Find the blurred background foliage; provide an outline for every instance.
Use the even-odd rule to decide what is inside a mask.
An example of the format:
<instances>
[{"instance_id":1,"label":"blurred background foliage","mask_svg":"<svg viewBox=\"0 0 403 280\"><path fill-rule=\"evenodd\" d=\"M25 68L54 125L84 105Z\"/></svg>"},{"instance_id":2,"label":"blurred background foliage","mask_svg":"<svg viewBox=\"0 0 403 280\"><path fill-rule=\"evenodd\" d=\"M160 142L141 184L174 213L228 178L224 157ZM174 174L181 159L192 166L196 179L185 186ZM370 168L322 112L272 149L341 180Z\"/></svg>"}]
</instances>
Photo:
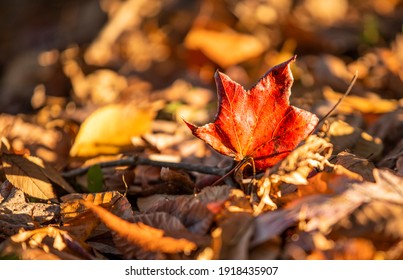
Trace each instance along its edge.
<instances>
[{"instance_id":1,"label":"blurred background foliage","mask_svg":"<svg viewBox=\"0 0 403 280\"><path fill-rule=\"evenodd\" d=\"M13 114L30 112L39 108L50 98L54 97L65 106L71 101L80 106L88 102L98 104L113 102L122 97L166 88L179 81L181 86L187 89L185 85L213 87L213 75L216 68L226 72L233 78L248 88L272 66L294 54L299 56L294 72L298 83L307 88L327 85L336 90L342 91L354 72L359 69L360 77L354 93L362 95L370 90L386 98L401 99L403 48L402 38L403 4L401 0L371 0L367 1L349 0L287 0L283 1L265 0L201 0L197 1L175 0L118 0L48 1L7 0L0 3L1 18L0 23L0 111Z\"/></svg>"}]
</instances>

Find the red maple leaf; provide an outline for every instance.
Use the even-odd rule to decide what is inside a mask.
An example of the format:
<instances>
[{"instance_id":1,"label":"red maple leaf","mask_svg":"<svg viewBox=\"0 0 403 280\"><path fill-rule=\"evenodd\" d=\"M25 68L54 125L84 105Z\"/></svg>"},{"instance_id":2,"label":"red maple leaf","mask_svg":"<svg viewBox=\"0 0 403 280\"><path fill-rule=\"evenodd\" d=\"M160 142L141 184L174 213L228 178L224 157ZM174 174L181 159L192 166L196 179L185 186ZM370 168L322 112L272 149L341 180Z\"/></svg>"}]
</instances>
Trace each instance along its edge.
<instances>
[{"instance_id":1,"label":"red maple leaf","mask_svg":"<svg viewBox=\"0 0 403 280\"><path fill-rule=\"evenodd\" d=\"M317 116L312 113L290 105L289 100L293 78L290 68L290 63L295 61L296 55L288 60L270 69L250 90L246 90L239 84L230 79L227 75L217 71L215 77L218 93L218 111L214 122L200 127L195 126L185 121L193 134L204 141L220 153L232 157L237 161L253 158L256 169L262 170L274 165L289 154L302 140L308 136L318 122Z\"/></svg>"}]
</instances>

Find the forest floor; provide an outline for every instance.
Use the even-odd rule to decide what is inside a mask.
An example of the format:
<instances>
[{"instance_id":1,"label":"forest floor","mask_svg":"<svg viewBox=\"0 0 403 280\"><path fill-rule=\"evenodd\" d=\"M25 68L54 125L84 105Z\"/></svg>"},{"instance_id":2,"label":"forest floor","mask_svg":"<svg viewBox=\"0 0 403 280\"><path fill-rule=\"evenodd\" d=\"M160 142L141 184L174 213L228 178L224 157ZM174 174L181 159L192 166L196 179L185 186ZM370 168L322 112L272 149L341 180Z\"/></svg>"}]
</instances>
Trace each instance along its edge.
<instances>
[{"instance_id":1,"label":"forest floor","mask_svg":"<svg viewBox=\"0 0 403 280\"><path fill-rule=\"evenodd\" d=\"M233 0L168 1L149 0L25 1L1 1L0 42L0 259L370 259L403 259L403 0L347 1L299 0L295 1ZM299 117L305 114L310 117L306 124L282 120L288 117L288 88L292 93L289 99ZM261 157L274 159L269 163L257 156L259 148L248 153L250 146L266 143ZM271 68L284 62L289 63L279 74ZM210 131L195 128L214 122ZM184 121L195 125L191 130ZM337 104L350 87L348 95ZM294 80L290 89L290 74Z\"/></svg>"}]
</instances>

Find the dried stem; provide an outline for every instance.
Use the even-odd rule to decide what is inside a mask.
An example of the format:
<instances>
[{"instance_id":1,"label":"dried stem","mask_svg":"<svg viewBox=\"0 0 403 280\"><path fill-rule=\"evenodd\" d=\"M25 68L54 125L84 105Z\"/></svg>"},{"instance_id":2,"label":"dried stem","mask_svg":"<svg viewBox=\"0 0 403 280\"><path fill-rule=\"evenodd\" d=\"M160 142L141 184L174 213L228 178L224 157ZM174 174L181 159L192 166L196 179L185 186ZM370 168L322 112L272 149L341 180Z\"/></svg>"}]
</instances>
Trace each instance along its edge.
<instances>
[{"instance_id":1,"label":"dried stem","mask_svg":"<svg viewBox=\"0 0 403 280\"><path fill-rule=\"evenodd\" d=\"M151 160L151 159L134 156L123 158L123 159L98 163L101 168L123 166L130 166L145 165L162 167L166 167L176 169L181 169L189 171L193 171L206 174L210 174L219 176L223 176L227 173L230 168L221 168L210 166L205 166L186 163L178 162L180 163L172 162L167 162ZM68 171L62 173L62 177L69 178L85 174L92 166L86 166L88 167L79 168Z\"/></svg>"}]
</instances>

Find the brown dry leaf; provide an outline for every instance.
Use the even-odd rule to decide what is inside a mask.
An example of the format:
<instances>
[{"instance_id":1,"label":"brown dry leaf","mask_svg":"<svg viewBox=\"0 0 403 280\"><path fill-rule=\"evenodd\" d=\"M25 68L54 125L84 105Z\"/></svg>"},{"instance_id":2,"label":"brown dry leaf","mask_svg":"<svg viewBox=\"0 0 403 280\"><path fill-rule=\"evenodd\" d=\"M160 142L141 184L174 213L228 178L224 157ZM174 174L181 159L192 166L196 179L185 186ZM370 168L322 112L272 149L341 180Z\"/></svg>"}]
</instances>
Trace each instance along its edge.
<instances>
[{"instance_id":1,"label":"brown dry leaf","mask_svg":"<svg viewBox=\"0 0 403 280\"><path fill-rule=\"evenodd\" d=\"M338 194L316 195L306 196L296 200L286 205L284 209L274 211L261 214L256 219L255 225L256 229L252 243L255 246L263 243L281 233L288 228L299 223L301 220L304 221L304 230L308 232L317 230L327 235L332 229L339 228L341 233L349 232L352 234L355 227L351 224L351 220L363 222L358 228L359 222L356 222L357 230L360 228L367 230L367 234L374 234L374 227L380 231L379 234L386 238L402 236L403 232L403 224L401 223L400 214L403 210L403 179L389 171L374 169L374 177L377 183L367 182L358 182L345 176L344 191ZM360 236L363 232L356 231L353 236ZM368 207L364 215L360 209ZM355 213L362 218L354 218ZM375 220L379 222L379 226L377 228ZM345 231L340 230L344 227Z\"/></svg>"},{"instance_id":2,"label":"brown dry leaf","mask_svg":"<svg viewBox=\"0 0 403 280\"><path fill-rule=\"evenodd\" d=\"M160 174L161 180L165 181L166 182L170 185L176 186L181 190L180 193L189 193L194 192L195 187L195 183L193 181L190 177L189 174L183 171L179 170L173 170L168 168L163 167L161 170Z\"/></svg>"},{"instance_id":3,"label":"brown dry leaf","mask_svg":"<svg viewBox=\"0 0 403 280\"><path fill-rule=\"evenodd\" d=\"M33 162L39 166L42 167L42 171L49 180L61 187L67 192L70 193L74 193L76 192L70 185L57 171L53 166L48 163L45 163L42 159L37 157L29 156L30 157L26 157L32 162Z\"/></svg>"},{"instance_id":4,"label":"brown dry leaf","mask_svg":"<svg viewBox=\"0 0 403 280\"><path fill-rule=\"evenodd\" d=\"M0 237L6 238L7 237L16 234L21 228L26 230L35 228L37 226L48 223L58 217L60 212L60 208L59 205L55 205L42 203L27 203L23 192L13 186L7 179L0 187Z\"/></svg>"},{"instance_id":5,"label":"brown dry leaf","mask_svg":"<svg viewBox=\"0 0 403 280\"><path fill-rule=\"evenodd\" d=\"M360 177L355 177L359 180L363 180L367 181L376 182L373 176L373 172L375 168L374 164L366 159L358 157L356 155L345 152L341 152L335 156L331 161L334 165L333 169L336 173L338 172L343 173L347 175L347 173L339 168L342 167L354 173ZM351 176L354 177L353 173Z\"/></svg>"},{"instance_id":6,"label":"brown dry leaf","mask_svg":"<svg viewBox=\"0 0 403 280\"><path fill-rule=\"evenodd\" d=\"M158 110L163 106L163 102L158 101L153 103L141 105L133 103L123 104L115 104L107 105L95 111L83 122L73 145L70 151L70 155L74 157L89 157L96 156L100 154L115 154L128 149L133 149L133 145L131 141L132 137L142 135L150 131L152 122Z\"/></svg>"},{"instance_id":7,"label":"brown dry leaf","mask_svg":"<svg viewBox=\"0 0 403 280\"><path fill-rule=\"evenodd\" d=\"M89 47L85 54L85 59L87 63L97 65L105 65L110 60L113 53L112 50L114 44L118 38L125 30L132 29L136 29L141 23L144 17L157 13L161 5L159 0L129 0L119 5L117 11L114 12L109 20L96 39Z\"/></svg>"},{"instance_id":8,"label":"brown dry leaf","mask_svg":"<svg viewBox=\"0 0 403 280\"><path fill-rule=\"evenodd\" d=\"M218 202L227 200L229 197L233 188L233 187L226 185L222 185L220 186L211 186L203 188L201 192L197 194L197 198L204 204L207 205L210 203Z\"/></svg>"},{"instance_id":9,"label":"brown dry leaf","mask_svg":"<svg viewBox=\"0 0 403 280\"><path fill-rule=\"evenodd\" d=\"M146 225L142 223L131 223L120 218L114 215L100 206L97 206L89 202L83 201L84 205L92 210L102 221L108 227L112 230L112 232L127 240L132 245L139 246L145 250L149 251L167 253L177 253L181 252L188 253L196 249L196 244L185 239L177 239L164 236L164 231Z\"/></svg>"},{"instance_id":10,"label":"brown dry leaf","mask_svg":"<svg viewBox=\"0 0 403 280\"><path fill-rule=\"evenodd\" d=\"M185 46L191 50L199 50L212 61L224 68L228 67L258 56L264 51L264 46L256 37L249 35L239 33L229 28L222 31L210 30L198 27L195 27L190 30L185 39Z\"/></svg>"},{"instance_id":11,"label":"brown dry leaf","mask_svg":"<svg viewBox=\"0 0 403 280\"><path fill-rule=\"evenodd\" d=\"M181 232L186 233L188 231L179 218L176 217L165 212L150 212L152 213L139 214L135 215L130 221L134 223L138 223L139 222L143 223L148 226L163 230L167 236L167 232L177 232L175 233Z\"/></svg>"},{"instance_id":12,"label":"brown dry leaf","mask_svg":"<svg viewBox=\"0 0 403 280\"><path fill-rule=\"evenodd\" d=\"M378 167L383 167L388 168L395 171L401 176L403 176L403 138L395 147L395 148L388 153L378 164Z\"/></svg>"},{"instance_id":13,"label":"brown dry leaf","mask_svg":"<svg viewBox=\"0 0 403 280\"><path fill-rule=\"evenodd\" d=\"M248 259L248 255L251 237L254 232L254 217L250 213L242 212L234 212L232 213L228 212L225 216L218 221L219 228L215 230L213 246L215 258L220 259L235 259L242 260Z\"/></svg>"},{"instance_id":14,"label":"brown dry leaf","mask_svg":"<svg viewBox=\"0 0 403 280\"><path fill-rule=\"evenodd\" d=\"M103 69L98 70L86 76L81 68L77 58L79 48L75 46L64 51L62 58L63 58L63 66L66 76L70 78L73 89L73 94L76 102L86 103L89 99L93 104L100 105L104 105L110 103L116 102L123 90L127 88L128 84L126 78L111 70Z\"/></svg>"},{"instance_id":15,"label":"brown dry leaf","mask_svg":"<svg viewBox=\"0 0 403 280\"><path fill-rule=\"evenodd\" d=\"M54 191L52 186L44 172L42 167L29 160L29 158L24 156L14 154L10 154L3 152L1 155L3 167L4 172L7 179L16 187L22 190L23 192L32 197L44 200L57 200L57 197Z\"/></svg>"},{"instance_id":16,"label":"brown dry leaf","mask_svg":"<svg viewBox=\"0 0 403 280\"><path fill-rule=\"evenodd\" d=\"M4 114L0 114L0 127L1 135L9 139L13 148L20 151L25 148L29 149L30 153L41 158L47 162L56 163L64 162L64 157L68 157L68 151L70 144L70 137L62 131L51 128L43 127L24 121L21 117Z\"/></svg>"},{"instance_id":17,"label":"brown dry leaf","mask_svg":"<svg viewBox=\"0 0 403 280\"><path fill-rule=\"evenodd\" d=\"M85 259L96 259L88 247L75 240L65 231L52 227L46 227L29 231L23 231L11 237L0 245L0 256L3 257L12 256L21 259L68 259L72 260Z\"/></svg>"},{"instance_id":18,"label":"brown dry leaf","mask_svg":"<svg viewBox=\"0 0 403 280\"><path fill-rule=\"evenodd\" d=\"M378 121L368 128L368 132L375 137L379 137L385 145L384 153L389 153L393 148L397 146L403 137L403 106L401 106L396 110L386 114L379 118Z\"/></svg>"},{"instance_id":19,"label":"brown dry leaf","mask_svg":"<svg viewBox=\"0 0 403 280\"><path fill-rule=\"evenodd\" d=\"M347 123L339 120L331 123L329 129L328 134L330 138L330 142L334 145L334 153L338 153L346 150L360 157L369 158L378 158L381 154L384 146L382 142L379 138L371 136L367 133L362 131L360 128L354 127Z\"/></svg>"},{"instance_id":20,"label":"brown dry leaf","mask_svg":"<svg viewBox=\"0 0 403 280\"><path fill-rule=\"evenodd\" d=\"M403 224L401 214L403 211L403 204L386 203L383 201L372 201L362 205L356 209L349 215L340 220L334 227L331 234L332 237L337 237L341 236L350 237L361 237L370 239L374 241L385 242L395 242L403 239Z\"/></svg>"},{"instance_id":21,"label":"brown dry leaf","mask_svg":"<svg viewBox=\"0 0 403 280\"><path fill-rule=\"evenodd\" d=\"M191 232L201 234L206 234L210 227L213 221L213 215L204 204L201 203L196 197L188 196L179 196L176 198L171 200L165 201L161 201L152 208L148 210L148 213L160 212L164 212L169 214L174 217L178 218L185 227Z\"/></svg>"}]
</instances>

